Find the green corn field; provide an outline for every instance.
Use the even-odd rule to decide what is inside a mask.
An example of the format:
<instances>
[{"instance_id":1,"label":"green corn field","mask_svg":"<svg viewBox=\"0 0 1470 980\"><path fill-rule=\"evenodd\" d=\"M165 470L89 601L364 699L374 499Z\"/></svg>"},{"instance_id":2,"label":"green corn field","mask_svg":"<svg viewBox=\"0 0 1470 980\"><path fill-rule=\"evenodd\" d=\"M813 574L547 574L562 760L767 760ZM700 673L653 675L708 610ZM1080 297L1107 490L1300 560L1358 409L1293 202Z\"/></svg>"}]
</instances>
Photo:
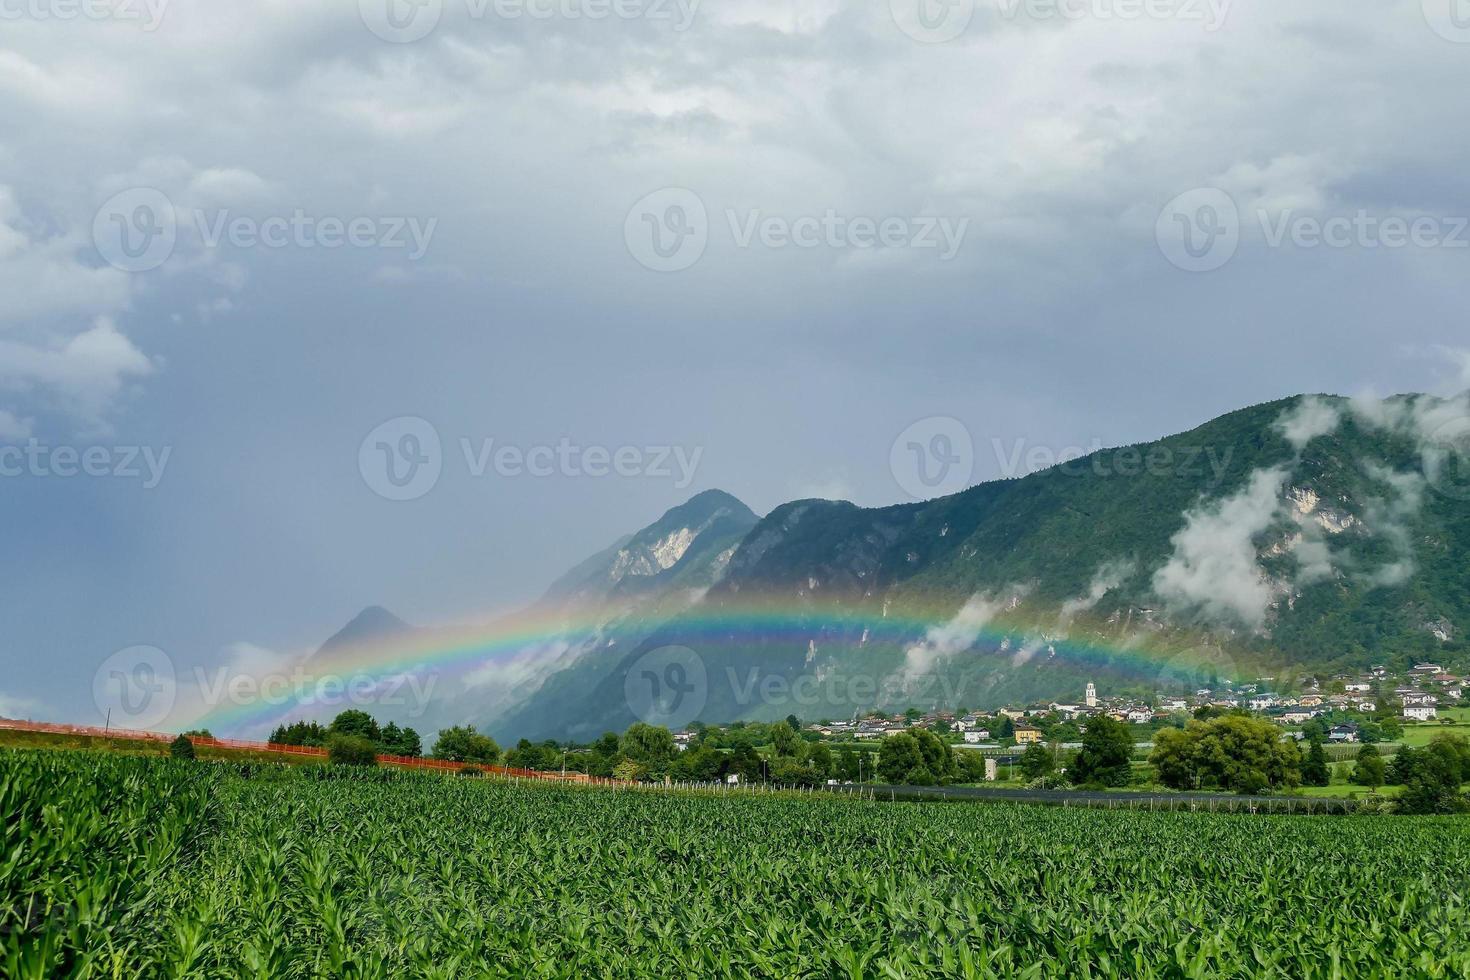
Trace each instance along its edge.
<instances>
[{"instance_id":1,"label":"green corn field","mask_svg":"<svg viewBox=\"0 0 1470 980\"><path fill-rule=\"evenodd\" d=\"M200 763L77 753L0 753L0 810L6 820L0 870L0 977L308 977L905 977L1318 977L1470 977L1470 821L1460 818L1282 816L1094 811L962 803L898 803L772 795L708 795L531 785L410 773Z\"/></svg>"}]
</instances>

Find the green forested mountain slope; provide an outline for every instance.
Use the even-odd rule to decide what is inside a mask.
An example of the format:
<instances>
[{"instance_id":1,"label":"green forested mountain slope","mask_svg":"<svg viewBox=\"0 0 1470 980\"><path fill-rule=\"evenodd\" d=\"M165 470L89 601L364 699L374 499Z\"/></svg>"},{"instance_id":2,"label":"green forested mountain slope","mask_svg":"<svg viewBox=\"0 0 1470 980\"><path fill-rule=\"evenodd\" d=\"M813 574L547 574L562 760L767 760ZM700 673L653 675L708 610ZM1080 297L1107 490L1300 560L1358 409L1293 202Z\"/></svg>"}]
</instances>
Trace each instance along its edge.
<instances>
[{"instance_id":1,"label":"green forested mountain slope","mask_svg":"<svg viewBox=\"0 0 1470 980\"><path fill-rule=\"evenodd\" d=\"M1251 407L1154 443L1108 450L1024 478L987 484L937 501L875 509L828 501L798 501L777 508L747 533L720 580L698 607L662 626L610 668L596 690L531 704L520 715L541 718L540 731L554 734L573 721L581 734L636 721L623 695L627 666L658 645L682 644L697 652L710 674L705 720L786 715L788 707L742 693L734 679L763 671L792 681L804 675L862 674L883 681L912 669L916 655L949 691L924 692L922 702L975 706L1033 697L1064 698L1099 671L1115 686L1148 689L1167 680L1168 665L1215 665L1221 673L1285 678L1431 659L1465 664L1470 614L1470 472L1464 455L1470 433L1470 400L1404 396L1377 403L1310 395ZM870 642L833 626L834 611L883 617L884 610L921 609L942 621L969 603L958 624L975 639L962 650L946 635L932 657L921 649L924 633ZM694 624L763 602L780 611L788 627L774 633L713 637ZM826 699L797 714L838 718L860 705ZM892 685L873 702L891 708L915 692Z\"/></svg>"}]
</instances>

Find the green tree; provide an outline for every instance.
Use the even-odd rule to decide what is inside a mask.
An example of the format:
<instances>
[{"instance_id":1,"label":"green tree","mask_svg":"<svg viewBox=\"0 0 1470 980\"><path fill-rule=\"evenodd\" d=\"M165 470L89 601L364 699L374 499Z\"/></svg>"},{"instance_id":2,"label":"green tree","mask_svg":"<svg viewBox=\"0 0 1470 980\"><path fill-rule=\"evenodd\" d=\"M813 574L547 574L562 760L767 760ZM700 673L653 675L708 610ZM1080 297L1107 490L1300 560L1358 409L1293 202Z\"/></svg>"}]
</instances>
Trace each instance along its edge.
<instances>
[{"instance_id":1,"label":"green tree","mask_svg":"<svg viewBox=\"0 0 1470 980\"><path fill-rule=\"evenodd\" d=\"M193 760L196 756L194 745L190 738L184 734L180 734L170 744L170 754L173 759L180 759Z\"/></svg>"},{"instance_id":2,"label":"green tree","mask_svg":"<svg viewBox=\"0 0 1470 980\"><path fill-rule=\"evenodd\" d=\"M1319 787L1328 786L1331 781L1331 771L1322 742L1319 738L1311 738L1306 756L1301 766L1301 778L1304 785Z\"/></svg>"},{"instance_id":3,"label":"green tree","mask_svg":"<svg viewBox=\"0 0 1470 980\"><path fill-rule=\"evenodd\" d=\"M717 750L701 746L695 746L679 754L670 767L670 775L677 780L700 782L711 782L720 778L725 772L726 756Z\"/></svg>"},{"instance_id":4,"label":"green tree","mask_svg":"<svg viewBox=\"0 0 1470 980\"><path fill-rule=\"evenodd\" d=\"M1379 752L1373 744L1365 744L1359 749L1355 766L1352 775L1352 783L1373 788L1382 786L1385 781L1385 763Z\"/></svg>"},{"instance_id":5,"label":"green tree","mask_svg":"<svg viewBox=\"0 0 1470 980\"><path fill-rule=\"evenodd\" d=\"M802 751L803 744L796 731L785 721L774 723L770 728L770 736L774 754L778 757L799 758Z\"/></svg>"},{"instance_id":6,"label":"green tree","mask_svg":"<svg viewBox=\"0 0 1470 980\"><path fill-rule=\"evenodd\" d=\"M1282 740L1278 728L1267 720L1232 713L1206 722L1192 722L1183 730L1163 729L1155 736L1155 747L1149 758L1161 783L1175 789L1219 788L1247 794L1297 785L1300 781L1301 754L1294 744Z\"/></svg>"},{"instance_id":7,"label":"green tree","mask_svg":"<svg viewBox=\"0 0 1470 980\"><path fill-rule=\"evenodd\" d=\"M381 731L375 719L366 712L356 709L349 709L340 713L331 723L328 728L328 735L346 735L364 738L376 745L381 742Z\"/></svg>"},{"instance_id":8,"label":"green tree","mask_svg":"<svg viewBox=\"0 0 1470 980\"><path fill-rule=\"evenodd\" d=\"M958 769L953 750L947 742L935 733L926 729L918 729L914 734L924 760L925 766L939 784L946 784L952 781L958 773Z\"/></svg>"},{"instance_id":9,"label":"green tree","mask_svg":"<svg viewBox=\"0 0 1470 980\"><path fill-rule=\"evenodd\" d=\"M753 746L747 741L743 739L736 743L728 758L727 771L738 775L742 782L748 783L761 780L763 772L763 763Z\"/></svg>"},{"instance_id":10,"label":"green tree","mask_svg":"<svg viewBox=\"0 0 1470 980\"><path fill-rule=\"evenodd\" d=\"M1462 813L1470 809L1470 803L1460 789L1464 774L1459 748L1442 740L1445 736L1438 736L1424 750L1402 749L1395 759L1394 769L1405 787L1396 802L1395 811L1407 814L1441 814Z\"/></svg>"},{"instance_id":11,"label":"green tree","mask_svg":"<svg viewBox=\"0 0 1470 980\"><path fill-rule=\"evenodd\" d=\"M613 778L626 782L635 782L644 778L646 771L640 764L630 759L622 759L613 769Z\"/></svg>"},{"instance_id":12,"label":"green tree","mask_svg":"<svg viewBox=\"0 0 1470 980\"><path fill-rule=\"evenodd\" d=\"M422 755L421 736L412 728L401 728L391 722L382 728L379 744L385 754L416 758Z\"/></svg>"},{"instance_id":13,"label":"green tree","mask_svg":"<svg viewBox=\"0 0 1470 980\"><path fill-rule=\"evenodd\" d=\"M494 764L500 755L500 747L489 737L477 732L473 725L453 727L439 731L431 756L436 759L465 763Z\"/></svg>"},{"instance_id":14,"label":"green tree","mask_svg":"<svg viewBox=\"0 0 1470 980\"><path fill-rule=\"evenodd\" d=\"M860 779L861 775L857 754L851 746L843 746L839 751L837 758L837 774L838 778L849 781L856 781Z\"/></svg>"},{"instance_id":15,"label":"green tree","mask_svg":"<svg viewBox=\"0 0 1470 980\"><path fill-rule=\"evenodd\" d=\"M985 778L985 758L982 752L967 750L955 752L959 771L958 780L965 783L982 783Z\"/></svg>"},{"instance_id":16,"label":"green tree","mask_svg":"<svg viewBox=\"0 0 1470 980\"><path fill-rule=\"evenodd\" d=\"M372 766L377 765L377 747L371 740L360 736L341 734L334 734L328 737L327 746L329 760L333 765Z\"/></svg>"},{"instance_id":17,"label":"green tree","mask_svg":"<svg viewBox=\"0 0 1470 980\"><path fill-rule=\"evenodd\" d=\"M1023 752L1020 762L1021 771L1027 780L1034 780L1052 773L1055 767L1055 763L1052 752L1039 743L1033 743Z\"/></svg>"},{"instance_id":18,"label":"green tree","mask_svg":"<svg viewBox=\"0 0 1470 980\"><path fill-rule=\"evenodd\" d=\"M917 740L911 732L900 732L885 737L880 746L877 768L877 775L884 782L895 785L904 784L910 774L924 767L924 760ZM929 779L933 778L931 773Z\"/></svg>"},{"instance_id":19,"label":"green tree","mask_svg":"<svg viewBox=\"0 0 1470 980\"><path fill-rule=\"evenodd\" d=\"M1073 782L1079 784L1100 784L1104 786L1122 786L1127 784L1131 775L1131 761L1134 748L1133 737L1128 725L1103 714L1090 719L1082 738L1082 747L1069 774Z\"/></svg>"},{"instance_id":20,"label":"green tree","mask_svg":"<svg viewBox=\"0 0 1470 980\"><path fill-rule=\"evenodd\" d=\"M310 747L321 747L325 745L328 733L326 729L316 722L299 721L294 723L277 727L270 735L269 742L273 744Z\"/></svg>"},{"instance_id":21,"label":"green tree","mask_svg":"<svg viewBox=\"0 0 1470 980\"><path fill-rule=\"evenodd\" d=\"M812 746L808 754L808 762L820 778L826 780L834 775L834 758L830 749L825 743L818 743Z\"/></svg>"},{"instance_id":22,"label":"green tree","mask_svg":"<svg viewBox=\"0 0 1470 980\"><path fill-rule=\"evenodd\" d=\"M622 756L640 764L649 775L662 777L666 773L678 751L677 746L669 729L661 726L653 726L640 722L630 726L621 739L620 750Z\"/></svg>"}]
</instances>

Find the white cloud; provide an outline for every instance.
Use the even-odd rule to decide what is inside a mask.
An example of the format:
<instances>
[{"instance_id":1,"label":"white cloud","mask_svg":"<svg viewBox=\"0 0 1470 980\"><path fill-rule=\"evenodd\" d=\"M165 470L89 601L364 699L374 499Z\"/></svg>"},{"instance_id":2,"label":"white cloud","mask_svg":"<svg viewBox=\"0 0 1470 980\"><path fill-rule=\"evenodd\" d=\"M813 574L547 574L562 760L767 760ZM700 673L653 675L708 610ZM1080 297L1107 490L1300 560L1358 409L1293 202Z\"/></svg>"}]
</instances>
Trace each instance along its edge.
<instances>
[{"instance_id":1,"label":"white cloud","mask_svg":"<svg viewBox=\"0 0 1470 980\"><path fill-rule=\"evenodd\" d=\"M33 432L33 420L18 417L8 411L0 410L0 440L17 441L29 438Z\"/></svg>"},{"instance_id":2,"label":"white cloud","mask_svg":"<svg viewBox=\"0 0 1470 980\"><path fill-rule=\"evenodd\" d=\"M1410 579L1417 569L1411 524L1422 508L1427 484L1425 477L1419 473L1410 471L1396 471L1376 463L1364 465L1370 477L1388 486L1389 494L1386 498L1370 498L1366 503L1364 514L1365 525L1376 534L1387 540L1397 556L1394 560L1368 573L1365 579L1374 586L1389 587L1401 585Z\"/></svg>"},{"instance_id":3,"label":"white cloud","mask_svg":"<svg viewBox=\"0 0 1470 980\"><path fill-rule=\"evenodd\" d=\"M1115 560L1103 564L1095 572L1086 594L1069 600L1062 605L1061 615L1064 622L1081 613L1093 609L1109 591L1116 588L1136 570L1136 563L1131 560Z\"/></svg>"},{"instance_id":4,"label":"white cloud","mask_svg":"<svg viewBox=\"0 0 1470 980\"><path fill-rule=\"evenodd\" d=\"M0 717L16 720L23 720L34 719L45 710L42 703L33 699L13 696L0 692Z\"/></svg>"},{"instance_id":5,"label":"white cloud","mask_svg":"<svg viewBox=\"0 0 1470 980\"><path fill-rule=\"evenodd\" d=\"M105 431L109 412L124 386L130 379L143 377L154 372L153 364L119 330L110 317L97 317L91 328L58 344L42 346L0 340L0 382L23 388L38 386L44 389L59 407L87 426Z\"/></svg>"},{"instance_id":6,"label":"white cloud","mask_svg":"<svg viewBox=\"0 0 1470 980\"><path fill-rule=\"evenodd\" d=\"M1316 396L1310 396L1301 400L1299 404L1281 416L1274 426L1299 453L1314 439L1336 431L1341 421L1341 413L1336 406L1324 399Z\"/></svg>"},{"instance_id":7,"label":"white cloud","mask_svg":"<svg viewBox=\"0 0 1470 980\"><path fill-rule=\"evenodd\" d=\"M1256 538L1273 524L1283 512L1282 491L1289 472L1283 467L1257 470L1243 489L1221 501L1208 503L1186 514L1184 527L1171 539L1175 550L1168 562L1154 574L1153 588L1164 601L1183 612L1198 612L1209 620L1222 623L1239 623L1256 630L1263 626L1272 596L1271 586L1257 562Z\"/></svg>"},{"instance_id":8,"label":"white cloud","mask_svg":"<svg viewBox=\"0 0 1470 980\"><path fill-rule=\"evenodd\" d=\"M932 672L939 663L974 646L986 625L1005 607L1002 603L987 596L975 595L968 600L950 621L929 629L923 640L908 647L905 652L905 660L900 682L906 687Z\"/></svg>"}]
</instances>

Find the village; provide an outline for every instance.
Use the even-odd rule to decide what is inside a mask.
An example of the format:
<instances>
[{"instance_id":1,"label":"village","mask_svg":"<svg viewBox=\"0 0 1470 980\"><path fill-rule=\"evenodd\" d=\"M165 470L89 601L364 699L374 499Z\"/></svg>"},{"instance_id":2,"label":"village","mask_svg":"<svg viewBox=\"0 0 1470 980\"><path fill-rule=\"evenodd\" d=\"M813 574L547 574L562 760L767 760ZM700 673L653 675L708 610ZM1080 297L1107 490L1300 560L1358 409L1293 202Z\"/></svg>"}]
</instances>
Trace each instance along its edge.
<instances>
[{"instance_id":1,"label":"village","mask_svg":"<svg viewBox=\"0 0 1470 980\"><path fill-rule=\"evenodd\" d=\"M1325 741L1341 744L1378 741L1393 737L1403 725L1436 721L1442 709L1465 705L1465 679L1437 663L1423 662L1400 674L1376 664L1363 674L1336 674L1323 683L1314 677L1300 678L1291 694L1273 692L1274 677L1199 689L1188 695L1157 695L1151 698L1103 696L1095 683L1087 683L1079 703L1050 702L1008 706L990 711L910 709L893 715L874 710L846 720L823 719L800 725L806 739L851 743L875 742L912 729L928 729L958 748L998 750L1048 742L1072 748L1091 718L1105 716L1135 727L1146 744L1148 731L1181 723L1182 719L1245 711L1283 726L1283 737L1304 738L1301 728L1317 719L1330 719ZM673 736L681 749L699 737L732 732L745 726L736 725L700 725Z\"/></svg>"}]
</instances>

